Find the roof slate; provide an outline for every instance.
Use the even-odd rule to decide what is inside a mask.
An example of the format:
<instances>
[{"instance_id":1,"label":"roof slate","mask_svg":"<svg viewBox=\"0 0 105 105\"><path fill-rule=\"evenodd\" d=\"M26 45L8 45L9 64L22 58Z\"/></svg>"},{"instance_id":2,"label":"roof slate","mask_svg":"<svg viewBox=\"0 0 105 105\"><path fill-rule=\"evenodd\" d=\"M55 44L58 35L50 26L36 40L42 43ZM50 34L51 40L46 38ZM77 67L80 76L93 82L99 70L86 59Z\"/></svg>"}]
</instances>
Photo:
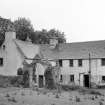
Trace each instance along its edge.
<instances>
[{"instance_id":1,"label":"roof slate","mask_svg":"<svg viewBox=\"0 0 105 105\"><path fill-rule=\"evenodd\" d=\"M71 43L59 44L58 49L51 49L49 45L40 45L41 47L41 51L46 58L51 59L89 59L89 54L90 52L90 57L93 58L105 58L105 40L100 40L102 41L93 41L83 42Z\"/></svg>"},{"instance_id":2,"label":"roof slate","mask_svg":"<svg viewBox=\"0 0 105 105\"><path fill-rule=\"evenodd\" d=\"M40 51L38 51L38 52L42 54L45 59L51 59L49 60L60 59L89 59L89 54L90 52L90 57L93 58L105 58L105 40L101 40L99 41L91 41L85 42L69 43L60 44L54 49L52 49L50 45L46 44L32 44L25 42L21 41L17 41L18 44L25 54L26 55L31 58L34 58L36 54L37 51L34 51L39 49L38 48L39 46Z\"/></svg>"}]
</instances>

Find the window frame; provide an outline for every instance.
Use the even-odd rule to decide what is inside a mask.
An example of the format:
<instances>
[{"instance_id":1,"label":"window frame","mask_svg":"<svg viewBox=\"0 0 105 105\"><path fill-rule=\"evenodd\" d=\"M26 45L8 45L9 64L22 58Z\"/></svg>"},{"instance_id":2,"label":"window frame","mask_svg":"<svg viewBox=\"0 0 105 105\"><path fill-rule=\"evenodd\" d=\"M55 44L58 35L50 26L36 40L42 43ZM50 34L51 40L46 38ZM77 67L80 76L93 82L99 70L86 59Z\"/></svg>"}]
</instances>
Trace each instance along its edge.
<instances>
[{"instance_id":1,"label":"window frame","mask_svg":"<svg viewBox=\"0 0 105 105\"><path fill-rule=\"evenodd\" d=\"M73 59L69 59L69 66L72 67L74 66L74 60Z\"/></svg>"},{"instance_id":2,"label":"window frame","mask_svg":"<svg viewBox=\"0 0 105 105\"><path fill-rule=\"evenodd\" d=\"M63 80L63 75L61 73L60 78L61 83Z\"/></svg>"},{"instance_id":3,"label":"window frame","mask_svg":"<svg viewBox=\"0 0 105 105\"><path fill-rule=\"evenodd\" d=\"M105 82L105 76L103 74L102 78L102 82Z\"/></svg>"},{"instance_id":4,"label":"window frame","mask_svg":"<svg viewBox=\"0 0 105 105\"><path fill-rule=\"evenodd\" d=\"M101 58L101 66L105 66L105 58Z\"/></svg>"},{"instance_id":5,"label":"window frame","mask_svg":"<svg viewBox=\"0 0 105 105\"><path fill-rule=\"evenodd\" d=\"M3 66L3 58L0 57L0 66Z\"/></svg>"},{"instance_id":6,"label":"window frame","mask_svg":"<svg viewBox=\"0 0 105 105\"><path fill-rule=\"evenodd\" d=\"M82 67L83 65L83 60L82 59L78 59L78 67Z\"/></svg>"},{"instance_id":7,"label":"window frame","mask_svg":"<svg viewBox=\"0 0 105 105\"><path fill-rule=\"evenodd\" d=\"M59 59L59 66L62 67L63 65L63 60L61 59Z\"/></svg>"}]
</instances>

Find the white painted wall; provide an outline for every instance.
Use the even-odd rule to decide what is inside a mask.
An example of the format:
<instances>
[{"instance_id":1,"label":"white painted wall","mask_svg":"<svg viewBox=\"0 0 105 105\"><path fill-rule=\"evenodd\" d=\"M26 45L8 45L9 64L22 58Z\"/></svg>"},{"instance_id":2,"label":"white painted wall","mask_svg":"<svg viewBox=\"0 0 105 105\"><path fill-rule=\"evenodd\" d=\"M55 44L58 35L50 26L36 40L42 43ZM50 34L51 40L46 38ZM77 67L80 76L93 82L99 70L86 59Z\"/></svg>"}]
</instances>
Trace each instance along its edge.
<instances>
[{"instance_id":1,"label":"white painted wall","mask_svg":"<svg viewBox=\"0 0 105 105\"><path fill-rule=\"evenodd\" d=\"M21 61L21 58L19 58L19 54L18 54L14 41L13 43L13 38L14 40L16 36L15 32L6 32L5 35L5 41L3 45L5 45L5 50L1 51L3 50L0 50L0 54L1 54L0 56L0 57L3 57L4 62L2 63L4 63L3 67L0 68L0 74L5 75L16 75L17 73L17 69L20 65ZM3 54L3 56L1 56L2 54Z\"/></svg>"},{"instance_id":2,"label":"white painted wall","mask_svg":"<svg viewBox=\"0 0 105 105\"><path fill-rule=\"evenodd\" d=\"M88 74L89 68L89 60L83 60L83 64L82 67L78 67L78 60L73 60L74 64L74 66L72 67L69 66L69 60L63 60L63 67L61 67L61 73L63 76L63 83L67 84L68 83L70 82L70 79L68 79L68 76L72 75L73 73L75 78L75 83L78 84L79 84L79 73L83 73ZM99 83L97 82L101 81L102 75L105 75L105 66L101 66L101 59L92 59L91 62L91 68L92 82ZM82 86L83 86L82 82L83 84L83 75L82 74L80 78L82 79L82 80L80 80Z\"/></svg>"}]
</instances>

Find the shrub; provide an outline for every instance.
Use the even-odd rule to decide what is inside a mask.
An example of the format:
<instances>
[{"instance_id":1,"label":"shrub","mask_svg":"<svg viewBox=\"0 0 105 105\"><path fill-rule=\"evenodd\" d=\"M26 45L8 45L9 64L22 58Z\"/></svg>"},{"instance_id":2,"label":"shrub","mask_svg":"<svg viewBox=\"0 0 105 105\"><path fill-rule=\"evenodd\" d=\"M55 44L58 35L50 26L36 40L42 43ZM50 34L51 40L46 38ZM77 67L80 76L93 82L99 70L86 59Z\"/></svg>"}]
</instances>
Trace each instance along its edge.
<instances>
[{"instance_id":1,"label":"shrub","mask_svg":"<svg viewBox=\"0 0 105 105\"><path fill-rule=\"evenodd\" d=\"M9 98L8 97L8 101L12 102L17 103L17 100L13 97Z\"/></svg>"},{"instance_id":2,"label":"shrub","mask_svg":"<svg viewBox=\"0 0 105 105\"><path fill-rule=\"evenodd\" d=\"M22 76L15 76L13 77L12 77L10 82L12 85L13 86L18 87L23 85L23 80Z\"/></svg>"},{"instance_id":3,"label":"shrub","mask_svg":"<svg viewBox=\"0 0 105 105\"><path fill-rule=\"evenodd\" d=\"M79 97L76 96L76 102L80 102L81 101Z\"/></svg>"},{"instance_id":4,"label":"shrub","mask_svg":"<svg viewBox=\"0 0 105 105\"><path fill-rule=\"evenodd\" d=\"M73 85L61 85L61 88L66 91L73 90L71 91L79 89L79 86Z\"/></svg>"},{"instance_id":5,"label":"shrub","mask_svg":"<svg viewBox=\"0 0 105 105\"><path fill-rule=\"evenodd\" d=\"M49 66L46 70L44 76L45 74L45 82L46 88L51 89L55 89L55 84L53 74L52 72L53 68Z\"/></svg>"},{"instance_id":6,"label":"shrub","mask_svg":"<svg viewBox=\"0 0 105 105\"><path fill-rule=\"evenodd\" d=\"M88 89L80 89L79 92L85 94L91 94L96 96L97 98L96 94L97 95L101 96L102 95L99 91Z\"/></svg>"},{"instance_id":7,"label":"shrub","mask_svg":"<svg viewBox=\"0 0 105 105\"><path fill-rule=\"evenodd\" d=\"M103 95L99 92L94 90L92 90L88 93L95 95Z\"/></svg>"}]
</instances>

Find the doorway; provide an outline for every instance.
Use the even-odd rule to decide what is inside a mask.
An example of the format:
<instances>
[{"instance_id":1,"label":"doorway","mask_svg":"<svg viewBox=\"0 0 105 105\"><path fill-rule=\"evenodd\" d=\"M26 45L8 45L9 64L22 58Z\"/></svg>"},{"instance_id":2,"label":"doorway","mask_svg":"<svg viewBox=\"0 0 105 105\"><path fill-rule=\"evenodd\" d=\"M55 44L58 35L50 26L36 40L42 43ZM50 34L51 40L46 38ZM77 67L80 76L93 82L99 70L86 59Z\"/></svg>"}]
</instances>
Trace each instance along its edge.
<instances>
[{"instance_id":1,"label":"doorway","mask_svg":"<svg viewBox=\"0 0 105 105\"><path fill-rule=\"evenodd\" d=\"M44 86L43 81L43 75L39 75L39 88L42 88Z\"/></svg>"},{"instance_id":2,"label":"doorway","mask_svg":"<svg viewBox=\"0 0 105 105\"><path fill-rule=\"evenodd\" d=\"M89 88L89 75L84 75L84 86Z\"/></svg>"}]
</instances>

